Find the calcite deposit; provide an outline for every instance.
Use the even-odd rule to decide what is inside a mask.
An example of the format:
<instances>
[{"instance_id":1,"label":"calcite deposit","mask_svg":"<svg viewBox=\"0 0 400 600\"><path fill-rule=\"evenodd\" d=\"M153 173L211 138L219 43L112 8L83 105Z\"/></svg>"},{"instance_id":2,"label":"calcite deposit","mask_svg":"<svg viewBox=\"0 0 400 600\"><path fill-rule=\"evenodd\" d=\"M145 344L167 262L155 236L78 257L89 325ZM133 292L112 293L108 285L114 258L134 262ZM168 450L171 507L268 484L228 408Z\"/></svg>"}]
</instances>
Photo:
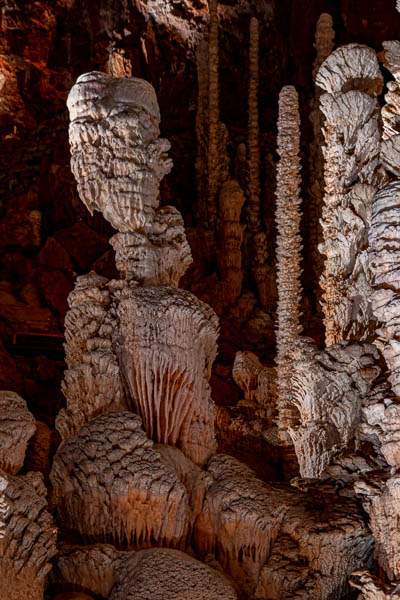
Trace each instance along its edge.
<instances>
[{"instance_id":1,"label":"calcite deposit","mask_svg":"<svg viewBox=\"0 0 400 600\"><path fill-rule=\"evenodd\" d=\"M0 504L0 600L214 600L350 600L386 600L400 598L400 293L398 271L400 240L400 66L399 17L394 0L331 3L329 15L318 1L152 0L148 2L16 2L6 0L0 11L0 226Z\"/></svg>"}]
</instances>

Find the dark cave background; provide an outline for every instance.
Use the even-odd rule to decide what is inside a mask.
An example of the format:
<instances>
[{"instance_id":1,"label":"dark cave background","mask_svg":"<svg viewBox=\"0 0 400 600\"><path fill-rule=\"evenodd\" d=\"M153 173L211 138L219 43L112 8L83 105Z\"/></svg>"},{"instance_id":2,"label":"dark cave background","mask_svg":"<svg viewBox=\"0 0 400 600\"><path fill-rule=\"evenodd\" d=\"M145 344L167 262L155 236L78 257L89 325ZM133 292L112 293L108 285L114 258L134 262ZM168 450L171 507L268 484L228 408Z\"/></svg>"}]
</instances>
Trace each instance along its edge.
<instances>
[{"instance_id":1,"label":"dark cave background","mask_svg":"<svg viewBox=\"0 0 400 600\"><path fill-rule=\"evenodd\" d=\"M91 70L105 70L110 47L124 50L132 65L134 76L148 79L155 87L162 116L161 135L170 139L174 169L161 184L161 203L175 205L183 214L195 262L181 283L215 308L221 320L220 350L211 380L215 403L234 411L241 394L230 374L236 350L256 351L265 364L273 366L276 289L272 281L270 309L262 311L249 269L245 272L244 289L252 294L250 304L230 307L222 312L209 290L211 281L217 277L215 254L205 255L197 233L195 176L197 83L194 41L207 34L208 12L206 0L47 0L41 1L1 0L0 21L0 386L20 393L48 436L53 452L59 441L53 422L64 401L60 388L64 367L62 344L63 319L68 308L67 297L77 276L92 269L110 278L116 275L108 239L114 231L98 212L91 217L79 199L69 163L67 95L77 76ZM259 90L263 225L268 238L269 264L274 265L274 172L278 94L283 85L294 84L299 92L302 124L304 273L304 332L323 343L323 326L318 304L318 267L311 258L309 180L309 149L313 136L309 113L314 87L311 75L314 56L315 25L322 11L333 15L336 46L352 42L366 43L380 53L382 41L400 37L400 17L393 0L220 0L220 117L229 129L232 163L238 144L247 140L248 21L253 14L260 20L260 86ZM236 455L259 455L269 454L270 464L279 462L270 449L250 440L235 448ZM41 245L35 243L30 217L31 211L41 211ZM224 429L223 419L219 423L221 444L226 448L235 442ZM286 476L283 470L263 466L263 476L277 478ZM33 454L28 452L27 469L35 468Z\"/></svg>"}]
</instances>

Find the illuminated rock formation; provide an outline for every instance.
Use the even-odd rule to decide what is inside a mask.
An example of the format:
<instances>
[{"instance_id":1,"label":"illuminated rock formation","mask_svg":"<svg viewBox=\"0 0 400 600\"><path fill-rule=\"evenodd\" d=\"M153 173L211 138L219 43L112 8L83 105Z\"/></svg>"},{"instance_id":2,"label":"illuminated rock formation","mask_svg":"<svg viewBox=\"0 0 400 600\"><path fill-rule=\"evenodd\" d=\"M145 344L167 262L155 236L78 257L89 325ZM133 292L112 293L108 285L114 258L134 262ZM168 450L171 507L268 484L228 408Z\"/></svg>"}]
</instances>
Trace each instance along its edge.
<instances>
[{"instance_id":1,"label":"illuminated rock formation","mask_svg":"<svg viewBox=\"0 0 400 600\"><path fill-rule=\"evenodd\" d=\"M98 208L111 223L121 231L110 240L116 252L116 264L123 280L108 283L94 274L79 282L71 298L72 309L66 319L68 335L67 361L69 368L65 378L64 391L68 398L67 413L61 413L57 424L64 437L79 430L79 426L100 413L135 407L141 417L148 436L158 442L176 445L198 464L204 463L216 447L214 428L214 408L210 396L208 381L216 350L218 323L214 312L188 292L176 289L180 279L192 260L180 213L175 208L166 206L159 208L158 185L161 178L171 167L171 162L163 154L170 146L165 140L158 140L159 111L153 88L145 81L133 79L114 79L96 72L80 77L70 93L68 103L71 119L70 136L73 170L78 182L78 190L89 209ZM69 361L76 344L90 346L77 367ZM102 176L108 178L104 195L97 195L91 180ZM122 377L129 391L127 401L122 392ZM111 385L106 386L104 377L109 377Z\"/></svg>"},{"instance_id":2,"label":"illuminated rock formation","mask_svg":"<svg viewBox=\"0 0 400 600\"><path fill-rule=\"evenodd\" d=\"M300 142L300 119L298 107L298 96L294 87L286 86L281 91L279 99L278 141L278 152L280 159L277 169L276 210L276 219L278 232L277 241L278 301L277 346L278 402L278 422L279 431L282 441L289 442L287 430L294 417L291 401L290 383L291 375L291 352L301 330L300 321L300 313L301 285L300 280L301 270L300 266L302 245L299 231L301 214L300 207L300 160L299 156Z\"/></svg>"},{"instance_id":3,"label":"illuminated rock formation","mask_svg":"<svg viewBox=\"0 0 400 600\"><path fill-rule=\"evenodd\" d=\"M323 351L318 351L312 340L302 339L298 343L293 356L292 391L292 402L298 413L297 421L289 429L299 463L301 477L319 478L335 456L347 449L354 440L359 440L361 435L359 428L363 418L362 410L375 381L382 374L378 351L373 344L352 344L344 342L329 347Z\"/></svg>"},{"instance_id":4,"label":"illuminated rock formation","mask_svg":"<svg viewBox=\"0 0 400 600\"><path fill-rule=\"evenodd\" d=\"M100 210L104 216L118 231L125 232L136 231L145 232L149 230L157 207L159 182L172 169L172 160L163 157L170 147L168 140L158 139L160 115L154 88L145 80L134 78L115 78L104 73L92 72L80 76L70 92L67 103L70 113L70 127L71 167L78 183L79 195L91 213L95 210Z\"/></svg>"},{"instance_id":5,"label":"illuminated rock formation","mask_svg":"<svg viewBox=\"0 0 400 600\"><path fill-rule=\"evenodd\" d=\"M209 378L211 374L211 367L217 353L218 320L212 309L188 292L167 287L148 287L130 291L125 294L118 307L120 326L119 359L129 390L148 436L158 442L177 446L195 463L202 465L216 449L214 429L214 407L210 397Z\"/></svg>"},{"instance_id":6,"label":"illuminated rock formation","mask_svg":"<svg viewBox=\"0 0 400 600\"><path fill-rule=\"evenodd\" d=\"M51 515L47 512L46 489L43 483L41 474L32 472L18 477L0 472L0 507L1 512L0 537L0 576L1 584L0 597L5 600L7 598L16 599L28 598L34 600L43 600L45 580L47 575L51 568L50 560L57 553L56 542L56 529Z\"/></svg>"},{"instance_id":7,"label":"illuminated rock formation","mask_svg":"<svg viewBox=\"0 0 400 600\"><path fill-rule=\"evenodd\" d=\"M380 567L386 574L389 581L400 581L400 533L397 525L400 517L399 501L400 497L400 476L397 474L385 480L385 476L371 479L365 478L355 483L355 491L362 500L364 509L369 513L369 525L375 540L375 557Z\"/></svg>"},{"instance_id":8,"label":"illuminated rock formation","mask_svg":"<svg viewBox=\"0 0 400 600\"><path fill-rule=\"evenodd\" d=\"M237 596L234 587L221 572L202 563L181 551L160 548L145 550L138 552L117 552L112 546L98 545L82 549L66 548L58 559L57 568L61 582L88 590L94 594L99 594L110 600L162 600L167 597L173 600L236 600ZM97 577L101 572L103 577Z\"/></svg>"},{"instance_id":9,"label":"illuminated rock formation","mask_svg":"<svg viewBox=\"0 0 400 600\"><path fill-rule=\"evenodd\" d=\"M53 486L54 502L63 525L78 532L86 539L93 541L112 541L145 548L153 543L175 547L185 546L190 517L186 491L174 471L163 462L159 454L152 449L153 444L146 436L141 427L141 421L138 416L128 412L117 413L113 412L96 418L61 445L55 457L50 478Z\"/></svg>"},{"instance_id":10,"label":"illuminated rock formation","mask_svg":"<svg viewBox=\"0 0 400 600\"><path fill-rule=\"evenodd\" d=\"M35 419L28 409L26 403L19 395L12 391L0 391L0 468L5 471L11 474L16 474L23 467L28 442L35 432L36 428L35 423Z\"/></svg>"},{"instance_id":11,"label":"illuminated rock formation","mask_svg":"<svg viewBox=\"0 0 400 600\"><path fill-rule=\"evenodd\" d=\"M375 316L381 324L379 332L384 341L383 353L390 371L389 379L396 397L400 395L400 324L399 320L400 312L399 308L400 274L397 259L400 237L399 217L400 181L396 179L390 182L380 189L373 199L371 225L369 233L370 253L370 262L373 275L373 285L372 306Z\"/></svg>"},{"instance_id":12,"label":"illuminated rock formation","mask_svg":"<svg viewBox=\"0 0 400 600\"><path fill-rule=\"evenodd\" d=\"M387 41L383 42L384 52L384 65L394 77L394 81L389 81L387 85L388 91L385 95L385 101L386 103L382 109L382 118L383 128L381 150L381 160L384 167L392 174L396 176L400 176L400 86L400 41Z\"/></svg>"},{"instance_id":13,"label":"illuminated rock formation","mask_svg":"<svg viewBox=\"0 0 400 600\"><path fill-rule=\"evenodd\" d=\"M395 584L393 585L387 584L381 581L375 576L371 575L368 571L362 570L356 570L352 575L350 582L351 586L361 591L359 598L359 600L400 600L400 586Z\"/></svg>"},{"instance_id":14,"label":"illuminated rock formation","mask_svg":"<svg viewBox=\"0 0 400 600\"><path fill-rule=\"evenodd\" d=\"M326 335L326 344L330 345L345 340L363 340L371 338L374 332L374 321L370 305L370 273L368 261L368 234L372 197L384 178L380 163L380 153L379 108L375 97L381 91L383 82L375 53L371 48L357 44L349 44L334 51L322 64L316 78L317 85L327 92L321 96L320 107L326 119L324 128L325 192L321 223L324 241L319 248L325 259L324 272L320 282L323 292Z\"/></svg>"},{"instance_id":15,"label":"illuminated rock formation","mask_svg":"<svg viewBox=\"0 0 400 600\"><path fill-rule=\"evenodd\" d=\"M63 439L77 433L83 425L98 415L114 410L122 410L128 407L125 401L119 367L112 346L112 335L117 325L111 315L110 306L112 300L107 286L108 280L92 272L87 275L78 277L74 289L68 297L70 309L65 318L66 360L68 368L61 388L67 400L67 407L59 412L55 423Z\"/></svg>"},{"instance_id":16,"label":"illuminated rock formation","mask_svg":"<svg viewBox=\"0 0 400 600\"><path fill-rule=\"evenodd\" d=\"M206 468L214 480L206 495L202 514L198 517L195 527L195 542L200 551L205 554L216 551L221 564L248 595L261 599L279 600L283 597L304 597L316 600L341 597L346 592L348 575L356 568L369 564L372 550L372 537L365 527L354 502L333 495L305 494L287 486L276 484L271 485L258 480L250 469L232 457L218 454L211 459Z\"/></svg>"}]
</instances>

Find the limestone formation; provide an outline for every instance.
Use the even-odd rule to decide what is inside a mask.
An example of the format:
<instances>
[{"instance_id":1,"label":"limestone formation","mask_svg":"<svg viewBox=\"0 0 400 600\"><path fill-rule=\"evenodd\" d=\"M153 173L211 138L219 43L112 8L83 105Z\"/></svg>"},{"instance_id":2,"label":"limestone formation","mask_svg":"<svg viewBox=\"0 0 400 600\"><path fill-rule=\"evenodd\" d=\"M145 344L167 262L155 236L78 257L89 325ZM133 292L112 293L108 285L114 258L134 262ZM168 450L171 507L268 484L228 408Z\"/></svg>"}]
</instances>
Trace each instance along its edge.
<instances>
[{"instance_id":1,"label":"limestone formation","mask_svg":"<svg viewBox=\"0 0 400 600\"><path fill-rule=\"evenodd\" d=\"M236 180L228 180L220 187L219 200L219 218L217 224L217 231L219 246L219 252L217 257L218 265L224 285L224 302L228 304L233 304L240 294L242 287L243 272L242 267L242 249L243 233L244 227L240 221L241 210L245 200L244 194L239 184Z\"/></svg>"},{"instance_id":2,"label":"limestone formation","mask_svg":"<svg viewBox=\"0 0 400 600\"><path fill-rule=\"evenodd\" d=\"M119 359L129 390L148 436L155 441L176 446L196 464L203 464L216 449L214 429L214 407L211 399L208 381L211 374L211 367L217 352L218 323L216 315L209 306L201 302L189 292L164 286L143 288L127 291L118 308L120 324Z\"/></svg>"},{"instance_id":3,"label":"limestone formation","mask_svg":"<svg viewBox=\"0 0 400 600\"><path fill-rule=\"evenodd\" d=\"M383 353L389 368L390 374L389 378L395 395L400 396L400 340L399 303L400 281L397 257L399 252L400 236L399 217L400 181L396 179L391 181L378 191L373 200L371 223L369 234L370 254L370 262L373 275L373 286L372 307L375 315L381 325L378 332L384 341Z\"/></svg>"},{"instance_id":4,"label":"limestone formation","mask_svg":"<svg viewBox=\"0 0 400 600\"><path fill-rule=\"evenodd\" d=\"M200 41L196 50L198 89L198 102L196 118L196 132L197 152L195 164L196 172L197 210L200 221L212 232L215 227L217 216L217 204L219 188L229 177L229 157L227 152L228 134L226 126L220 122L219 107L219 83L218 0L209 0L209 28L208 43L204 40Z\"/></svg>"},{"instance_id":5,"label":"limestone formation","mask_svg":"<svg viewBox=\"0 0 400 600\"><path fill-rule=\"evenodd\" d=\"M389 581L400 581L400 534L398 526L400 515L399 505L400 493L400 476L396 474L388 478L383 476L363 479L355 483L355 490L357 494L363 501L363 507L368 512L370 520L369 525L375 540L375 557L379 565L386 575Z\"/></svg>"},{"instance_id":6,"label":"limestone formation","mask_svg":"<svg viewBox=\"0 0 400 600\"><path fill-rule=\"evenodd\" d=\"M298 96L294 86L286 86L281 91L279 99L278 141L278 152L280 159L277 169L276 210L276 219L278 232L277 241L278 300L277 347L278 401L278 425L282 441L287 442L289 439L287 429L293 417L293 409L291 405L290 379L291 375L291 351L301 329L300 322L300 313L301 285L300 281L301 241L299 232L301 215L300 206L300 160L299 156L300 142Z\"/></svg>"},{"instance_id":7,"label":"limestone formation","mask_svg":"<svg viewBox=\"0 0 400 600\"><path fill-rule=\"evenodd\" d=\"M145 80L134 78L115 78L104 73L92 72L80 76L70 92L67 103L71 121L69 134L71 150L71 167L77 181L79 196L92 214L93 210L100 210L106 219L120 232L136 231L145 233L149 230L159 203L158 197L159 181L172 169L172 161L165 156L171 146L167 140L158 139L160 115L154 88Z\"/></svg>"},{"instance_id":8,"label":"limestone formation","mask_svg":"<svg viewBox=\"0 0 400 600\"><path fill-rule=\"evenodd\" d=\"M254 413L254 417L259 420L262 419L268 421L268 425L272 426L272 417L276 417L276 370L269 367L264 367L254 353L247 351L241 351L236 354L232 370L232 374L236 384L244 391L244 401L240 404L253 407Z\"/></svg>"},{"instance_id":9,"label":"limestone formation","mask_svg":"<svg viewBox=\"0 0 400 600\"><path fill-rule=\"evenodd\" d=\"M248 108L248 208L248 228L250 232L254 234L260 230L260 220L261 216L260 203L260 165L259 132L258 95L259 79L259 24L257 18L251 17L250 22L249 71Z\"/></svg>"},{"instance_id":10,"label":"limestone formation","mask_svg":"<svg viewBox=\"0 0 400 600\"><path fill-rule=\"evenodd\" d=\"M327 13L322 13L319 18L316 25L315 40L314 44L316 55L313 64L313 79L315 79L321 65L329 56L332 52L334 48L334 42L335 32L333 28L333 21L331 15Z\"/></svg>"},{"instance_id":11,"label":"limestone formation","mask_svg":"<svg viewBox=\"0 0 400 600\"><path fill-rule=\"evenodd\" d=\"M323 141L322 127L323 123L323 117L319 106L322 90L315 85L314 96L311 102L310 120L313 128L313 140L310 146L309 166L310 174L309 195L310 193L308 224L307 230L310 249L316 278L319 278L323 268L323 263L321 255L318 251L318 245L321 241L321 231L320 220L324 191L324 163L322 151ZM314 47L316 53L313 65L313 81L316 76L321 65L334 49L334 38L335 34L331 15L323 12L319 18L316 27Z\"/></svg>"},{"instance_id":12,"label":"limestone formation","mask_svg":"<svg viewBox=\"0 0 400 600\"><path fill-rule=\"evenodd\" d=\"M349 44L334 51L322 64L315 81L326 93L321 96L320 107L326 119L324 128L325 192L321 223L324 241L320 246L320 251L325 257L324 271L320 281L323 292L323 306L327 346L345 340L363 340L372 338L375 325L370 305L371 286L368 259L368 232L373 194L384 179L380 163L379 108L375 97L382 89L382 77L374 51L368 47L356 44Z\"/></svg>"},{"instance_id":13,"label":"limestone formation","mask_svg":"<svg viewBox=\"0 0 400 600\"><path fill-rule=\"evenodd\" d=\"M289 431L294 444L302 478L319 478L335 456L347 449L351 443L356 444L362 434L359 428L362 421L363 404L368 404L367 399L375 382L381 374L382 368L376 347L371 344L352 344L344 342L329 347L325 350L319 352L312 340L302 339L297 345L293 357L292 390L292 402L297 411L297 421L292 424Z\"/></svg>"},{"instance_id":14,"label":"limestone formation","mask_svg":"<svg viewBox=\"0 0 400 600\"><path fill-rule=\"evenodd\" d=\"M65 317L66 360L68 368L61 386L67 401L67 407L59 412L56 421L56 425L63 439L75 434L86 423L98 415L114 410L122 410L129 407L125 400L119 368L112 345L112 336L116 326L110 309L112 300L107 286L108 280L92 272L87 275L78 277L74 289L68 297L70 309Z\"/></svg>"},{"instance_id":15,"label":"limestone formation","mask_svg":"<svg viewBox=\"0 0 400 600\"><path fill-rule=\"evenodd\" d=\"M158 549L151 549L128 555L121 563L119 571L119 579L108 600L163 600L167 598L173 600L236 600L237 596L234 587L220 572L205 565L184 553L176 550Z\"/></svg>"},{"instance_id":16,"label":"limestone formation","mask_svg":"<svg viewBox=\"0 0 400 600\"><path fill-rule=\"evenodd\" d=\"M0 542L0 578L1 582L0 595L1 600L28 598L34 600L43 600L45 579L51 568L50 560L57 553L56 542L57 531L51 516L47 511L46 489L43 483L41 474L32 472L18 477L0 471L0 505L1 509Z\"/></svg>"},{"instance_id":17,"label":"limestone formation","mask_svg":"<svg viewBox=\"0 0 400 600\"><path fill-rule=\"evenodd\" d=\"M191 251L185 236L183 218L175 207L166 206L161 208L155 213L151 228L146 235L138 232L132 233L118 233L111 238L111 243L115 251L116 265L123 279L129 281L131 285L147 286L166 285L177 287L180 279L192 262Z\"/></svg>"},{"instance_id":18,"label":"limestone formation","mask_svg":"<svg viewBox=\"0 0 400 600\"><path fill-rule=\"evenodd\" d=\"M12 391L0 391L0 468L5 471L14 475L21 469L24 463L26 450L28 442L35 432L36 428L35 423L35 419L28 409L26 403L19 395Z\"/></svg>"},{"instance_id":19,"label":"limestone formation","mask_svg":"<svg viewBox=\"0 0 400 600\"><path fill-rule=\"evenodd\" d=\"M342 597L347 589L347 579L353 569L369 566L372 547L372 537L365 527L354 502L333 495L305 494L285 485L268 484L258 480L250 469L232 457L219 454L212 457L206 469L215 480L206 493L203 511L195 524L195 539L197 547L205 554L217 552L218 559L224 568L250 597L275 600L298 597L320 600Z\"/></svg>"},{"instance_id":20,"label":"limestone formation","mask_svg":"<svg viewBox=\"0 0 400 600\"><path fill-rule=\"evenodd\" d=\"M96 418L61 445L55 457L50 478L53 488L53 498L60 520L65 527L75 530L85 539L129 545L135 547L147 547L153 544L181 547L185 545L190 519L187 493L175 472L163 462L142 430L140 417L128 412L113 412Z\"/></svg>"},{"instance_id":21,"label":"limestone formation","mask_svg":"<svg viewBox=\"0 0 400 600\"><path fill-rule=\"evenodd\" d=\"M36 209L29 212L29 219L31 223L33 236L33 243L35 247L40 248L41 242L41 227L42 215L41 211Z\"/></svg>"},{"instance_id":22,"label":"limestone formation","mask_svg":"<svg viewBox=\"0 0 400 600\"><path fill-rule=\"evenodd\" d=\"M221 572L202 563L188 555L176 550L156 548L134 552L118 552L111 545L98 545L85 548L64 548L57 563L58 578L62 583L88 590L93 594L114 600L163 600L167 598L174 600L236 600L237 596L233 585Z\"/></svg>"},{"instance_id":23,"label":"limestone formation","mask_svg":"<svg viewBox=\"0 0 400 600\"><path fill-rule=\"evenodd\" d=\"M350 582L351 586L361 591L359 598L359 600L400 600L400 585L395 585L387 584L383 582L369 572L364 570L356 570L352 575Z\"/></svg>"},{"instance_id":24,"label":"limestone formation","mask_svg":"<svg viewBox=\"0 0 400 600\"><path fill-rule=\"evenodd\" d=\"M383 42L384 52L384 65L394 77L394 81L389 81L387 85L388 91L385 95L385 101L386 103L382 109L382 119L383 127L381 151L381 160L384 167L392 174L396 176L400 175L400 86L400 42L396 40Z\"/></svg>"}]
</instances>

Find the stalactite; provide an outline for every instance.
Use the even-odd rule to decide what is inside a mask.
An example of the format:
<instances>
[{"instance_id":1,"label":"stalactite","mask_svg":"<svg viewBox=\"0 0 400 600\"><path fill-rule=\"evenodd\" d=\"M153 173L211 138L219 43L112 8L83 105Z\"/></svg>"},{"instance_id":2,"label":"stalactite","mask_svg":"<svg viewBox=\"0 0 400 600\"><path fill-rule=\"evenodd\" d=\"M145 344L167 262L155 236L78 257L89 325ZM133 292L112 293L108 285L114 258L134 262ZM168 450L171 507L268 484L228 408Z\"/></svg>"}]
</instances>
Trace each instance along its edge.
<instances>
[{"instance_id":1,"label":"stalactite","mask_svg":"<svg viewBox=\"0 0 400 600\"><path fill-rule=\"evenodd\" d=\"M334 51L321 65L315 81L326 93L321 96L320 107L326 119L324 130L325 145L323 149L325 161L325 194L321 221L324 241L320 246L320 251L325 257L324 271L320 281L323 292L323 307L327 346L345 340L364 340L373 337L375 323L370 304L371 289L367 239L372 198L377 186L381 185L384 176L380 166L380 144L379 115L376 94L380 92L383 82L375 53L371 48L357 44L349 44Z\"/></svg>"},{"instance_id":2,"label":"stalactite","mask_svg":"<svg viewBox=\"0 0 400 600\"><path fill-rule=\"evenodd\" d=\"M310 119L313 129L313 140L310 146L309 168L310 172L309 205L308 230L308 241L315 275L318 279L322 272L323 264L322 256L318 250L318 245L321 241L322 236L320 222L324 189L324 161L322 152L323 140L322 128L323 116L319 107L319 103L322 92L316 85L314 95L311 101ZM314 43L316 54L313 64L313 77L314 81L321 64L331 53L334 47L333 40L335 35L332 18L328 13L322 13L317 21Z\"/></svg>"},{"instance_id":3,"label":"stalactite","mask_svg":"<svg viewBox=\"0 0 400 600\"><path fill-rule=\"evenodd\" d=\"M278 424L282 441L289 441L287 427L294 422L297 413L291 403L290 388L291 366L291 352L301 330L299 305L301 297L300 266L302 245L299 232L301 212L300 183L301 183L299 150L300 146L300 121L297 92L293 86L286 86L281 91L279 99L278 141L278 153L280 157L277 170L276 209L276 219L278 232L277 241L278 301L277 349L278 395Z\"/></svg>"}]
</instances>

